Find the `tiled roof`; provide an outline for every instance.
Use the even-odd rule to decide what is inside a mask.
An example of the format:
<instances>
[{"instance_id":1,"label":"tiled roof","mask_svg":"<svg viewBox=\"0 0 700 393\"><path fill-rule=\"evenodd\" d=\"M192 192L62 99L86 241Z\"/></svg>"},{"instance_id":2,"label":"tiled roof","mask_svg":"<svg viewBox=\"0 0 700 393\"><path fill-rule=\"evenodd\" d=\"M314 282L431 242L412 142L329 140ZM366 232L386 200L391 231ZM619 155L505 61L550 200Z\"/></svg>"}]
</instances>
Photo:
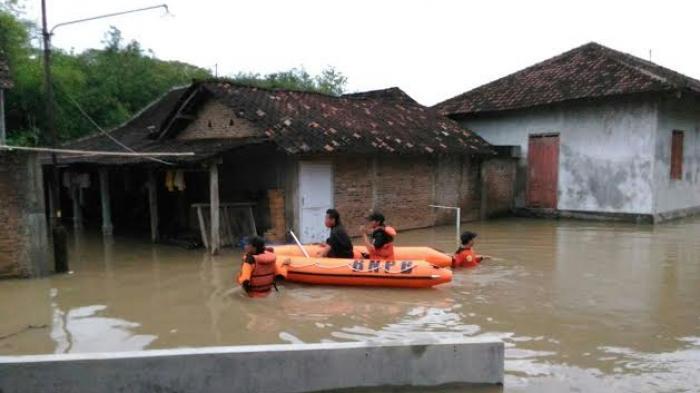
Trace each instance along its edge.
<instances>
[{"instance_id":1,"label":"tiled roof","mask_svg":"<svg viewBox=\"0 0 700 393\"><path fill-rule=\"evenodd\" d=\"M127 123L110 132L111 136L137 151L194 151L197 156L184 160L201 160L245 144L270 142L289 154L354 152L355 153L418 154L458 153L465 154L492 154L491 146L477 135L431 109L420 105L398 88L346 95L338 97L315 93L278 89L264 89L242 85L222 80L209 80L195 83L187 88L173 90ZM230 108L232 116L249 120L259 134L242 139L234 137L228 138L186 140L175 139L176 135L192 121L203 104L212 98ZM70 149L101 150L123 150L105 136L99 134L67 144ZM62 162L88 162L111 163L144 161L112 157L65 158Z\"/></svg>"},{"instance_id":2,"label":"tiled roof","mask_svg":"<svg viewBox=\"0 0 700 393\"><path fill-rule=\"evenodd\" d=\"M153 139L153 134L157 134L166 117L180 101L188 90L185 86L172 90L141 111L126 123L109 132L109 136L99 133L67 143L62 147L70 149L98 151L114 151L123 152L128 151L117 144L114 139L138 152L194 152L196 156L171 157L163 158L169 162L179 162L183 163L210 158L220 153L245 144L257 142L250 139L245 140L223 139L190 140L186 141L178 140L170 140L158 141ZM108 165L123 164L134 164L150 162L157 162L145 157L89 156L79 156L63 157L59 156L59 163L96 163Z\"/></svg>"},{"instance_id":3,"label":"tiled roof","mask_svg":"<svg viewBox=\"0 0 700 393\"><path fill-rule=\"evenodd\" d=\"M501 111L550 104L570 100L651 92L676 91L689 91L700 95L700 81L634 56L608 48L596 43L589 43L557 56L449 99L434 106L443 114L452 116L483 112Z\"/></svg>"},{"instance_id":4,"label":"tiled roof","mask_svg":"<svg viewBox=\"0 0 700 393\"><path fill-rule=\"evenodd\" d=\"M8 89L14 86L10 77L10 71L6 61L2 57L0 54L0 88L4 89Z\"/></svg>"}]
</instances>

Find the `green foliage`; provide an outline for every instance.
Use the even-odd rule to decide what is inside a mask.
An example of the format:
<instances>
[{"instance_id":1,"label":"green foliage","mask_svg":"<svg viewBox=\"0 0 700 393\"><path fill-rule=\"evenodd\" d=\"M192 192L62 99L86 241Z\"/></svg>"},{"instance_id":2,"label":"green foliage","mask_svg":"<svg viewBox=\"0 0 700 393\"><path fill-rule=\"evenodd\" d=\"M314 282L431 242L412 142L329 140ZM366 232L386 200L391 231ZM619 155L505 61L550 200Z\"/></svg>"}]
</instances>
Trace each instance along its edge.
<instances>
[{"instance_id":1,"label":"green foliage","mask_svg":"<svg viewBox=\"0 0 700 393\"><path fill-rule=\"evenodd\" d=\"M347 81L346 77L332 67L328 67L316 76L311 76L304 68L294 68L288 71L279 72L267 74L263 76L258 73L238 73L233 78L234 81L241 83L264 88L279 88L304 91L312 91L337 96L343 94Z\"/></svg>"},{"instance_id":2,"label":"green foliage","mask_svg":"<svg viewBox=\"0 0 700 393\"><path fill-rule=\"evenodd\" d=\"M204 79L212 77L209 71L185 63L158 60L151 53L144 51L137 41L125 43L119 30L112 26L105 36L103 50L88 50L78 54L69 53L53 47L52 54L52 73L56 104L56 125L61 141L77 138L96 131L95 127L78 109L77 104L100 126L108 129L123 122L168 90L175 86L186 85L194 79ZM43 60L40 48L34 47L31 38L39 36L36 27L22 19L22 12L16 0L0 2L0 55L7 59L15 87L6 92L6 117L9 142L13 144L29 145L47 142L43 81Z\"/></svg>"},{"instance_id":3,"label":"green foliage","mask_svg":"<svg viewBox=\"0 0 700 393\"><path fill-rule=\"evenodd\" d=\"M156 59L152 52L144 50L137 41L125 42L118 28L111 27L104 37L102 49L73 53L53 48L51 67L56 103L56 126L60 140L65 141L96 132L95 126L78 110L78 105L102 128L109 129L128 120L131 116L173 87L188 84L195 79L210 79L211 75L209 71L186 63ZM9 143L21 145L48 143L47 136L42 50L37 46L41 37L39 29L24 18L22 0L0 0L0 55L8 61L14 85L6 94L6 119ZM314 91L334 95L341 95L348 79L330 66L319 75L312 76L302 68L262 76L256 73L240 73L234 77L236 81L262 87Z\"/></svg>"}]
</instances>

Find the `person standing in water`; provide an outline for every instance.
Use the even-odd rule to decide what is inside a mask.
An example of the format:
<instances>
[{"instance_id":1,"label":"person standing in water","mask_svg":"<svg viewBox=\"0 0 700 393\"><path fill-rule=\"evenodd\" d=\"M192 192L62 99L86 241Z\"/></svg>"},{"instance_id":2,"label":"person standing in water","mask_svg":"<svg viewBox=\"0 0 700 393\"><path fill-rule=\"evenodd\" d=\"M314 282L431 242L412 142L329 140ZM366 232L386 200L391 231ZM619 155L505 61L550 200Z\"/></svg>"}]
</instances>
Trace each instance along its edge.
<instances>
[{"instance_id":1,"label":"person standing in water","mask_svg":"<svg viewBox=\"0 0 700 393\"><path fill-rule=\"evenodd\" d=\"M264 239L258 236L254 236L247 239L245 243L243 261L239 275L238 282L250 297L262 297L267 296L275 285L276 267L276 255L272 252L266 249Z\"/></svg>"},{"instance_id":2,"label":"person standing in water","mask_svg":"<svg viewBox=\"0 0 700 393\"><path fill-rule=\"evenodd\" d=\"M470 268L478 266L483 260L492 258L490 256L480 255L475 252L473 248L477 234L473 232L465 231L467 232L462 233L460 239L461 245L457 250L453 258L452 266L453 268L460 267L466 267Z\"/></svg>"},{"instance_id":3,"label":"person standing in water","mask_svg":"<svg viewBox=\"0 0 700 393\"><path fill-rule=\"evenodd\" d=\"M397 234L394 228L385 225L385 218L381 213L375 212L367 217L368 223L368 227L362 226L360 229L363 235L363 240L368 252L369 259L374 260L394 260L394 240Z\"/></svg>"},{"instance_id":4,"label":"person standing in water","mask_svg":"<svg viewBox=\"0 0 700 393\"><path fill-rule=\"evenodd\" d=\"M340 258L353 258L353 245L351 239L342 225L339 212L334 209L327 209L324 223L326 227L330 229L330 235L326 242L322 247L318 254L319 257Z\"/></svg>"}]
</instances>

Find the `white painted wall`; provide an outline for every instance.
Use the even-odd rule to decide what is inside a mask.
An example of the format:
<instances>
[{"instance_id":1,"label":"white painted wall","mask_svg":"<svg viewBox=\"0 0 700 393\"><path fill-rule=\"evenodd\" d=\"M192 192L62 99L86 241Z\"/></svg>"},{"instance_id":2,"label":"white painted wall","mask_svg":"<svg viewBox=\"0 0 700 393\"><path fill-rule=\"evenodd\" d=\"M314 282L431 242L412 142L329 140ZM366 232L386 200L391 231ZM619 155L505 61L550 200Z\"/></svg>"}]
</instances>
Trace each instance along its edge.
<instances>
[{"instance_id":1,"label":"white painted wall","mask_svg":"<svg viewBox=\"0 0 700 393\"><path fill-rule=\"evenodd\" d=\"M668 98L662 101L659 106L658 126L656 141L654 174L655 182L655 194L654 209L657 214L669 213L678 210L700 207L700 100L692 97L684 97L680 98ZM678 180L671 180L670 175L671 146L672 130L684 131L684 139L683 178Z\"/></svg>"},{"instance_id":2,"label":"white painted wall","mask_svg":"<svg viewBox=\"0 0 700 393\"><path fill-rule=\"evenodd\" d=\"M462 124L476 132L494 145L518 145L522 148L521 173L523 179L527 162L528 136L532 134L560 133L560 142L558 200L558 210L618 213L653 214L653 174L657 109L654 101L642 99L618 98L607 100L600 100L595 103L576 103L500 113L463 120ZM516 190L516 206L521 207L525 205L525 182L521 179Z\"/></svg>"}]
</instances>

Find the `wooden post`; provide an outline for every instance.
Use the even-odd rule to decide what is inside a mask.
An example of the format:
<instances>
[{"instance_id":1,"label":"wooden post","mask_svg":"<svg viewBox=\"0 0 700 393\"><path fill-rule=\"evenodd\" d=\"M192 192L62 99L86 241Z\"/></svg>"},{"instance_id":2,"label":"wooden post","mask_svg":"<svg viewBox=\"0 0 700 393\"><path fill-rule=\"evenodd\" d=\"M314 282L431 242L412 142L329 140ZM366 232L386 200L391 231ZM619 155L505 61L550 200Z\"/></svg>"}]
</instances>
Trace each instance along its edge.
<instances>
[{"instance_id":1,"label":"wooden post","mask_svg":"<svg viewBox=\"0 0 700 393\"><path fill-rule=\"evenodd\" d=\"M199 223L200 230L202 241L206 249L209 249L209 245L207 231L205 223L204 216L202 210L203 209L201 205L197 205L196 207L197 215Z\"/></svg>"},{"instance_id":2,"label":"wooden post","mask_svg":"<svg viewBox=\"0 0 700 393\"><path fill-rule=\"evenodd\" d=\"M157 189L157 185L155 172L153 169L149 169L148 174L148 182L149 212L150 218L151 238L152 242L156 243L159 239L158 224L159 226L158 206Z\"/></svg>"},{"instance_id":3,"label":"wooden post","mask_svg":"<svg viewBox=\"0 0 700 393\"><path fill-rule=\"evenodd\" d=\"M218 253L220 245L220 215L219 184L218 163L215 162L210 165L210 222L211 226L210 233L211 234L210 241L210 249L212 256Z\"/></svg>"},{"instance_id":4,"label":"wooden post","mask_svg":"<svg viewBox=\"0 0 700 393\"><path fill-rule=\"evenodd\" d=\"M80 190L79 185L75 184L71 184L70 191L71 189L71 197L72 201L73 213L74 229L78 230L82 228L82 212L80 204Z\"/></svg>"},{"instance_id":5,"label":"wooden post","mask_svg":"<svg viewBox=\"0 0 700 393\"><path fill-rule=\"evenodd\" d=\"M102 227L103 235L107 236L111 236L113 233L113 228L111 216L111 208L109 188L109 173L107 168L99 168L100 190L101 201L102 211Z\"/></svg>"}]
</instances>

